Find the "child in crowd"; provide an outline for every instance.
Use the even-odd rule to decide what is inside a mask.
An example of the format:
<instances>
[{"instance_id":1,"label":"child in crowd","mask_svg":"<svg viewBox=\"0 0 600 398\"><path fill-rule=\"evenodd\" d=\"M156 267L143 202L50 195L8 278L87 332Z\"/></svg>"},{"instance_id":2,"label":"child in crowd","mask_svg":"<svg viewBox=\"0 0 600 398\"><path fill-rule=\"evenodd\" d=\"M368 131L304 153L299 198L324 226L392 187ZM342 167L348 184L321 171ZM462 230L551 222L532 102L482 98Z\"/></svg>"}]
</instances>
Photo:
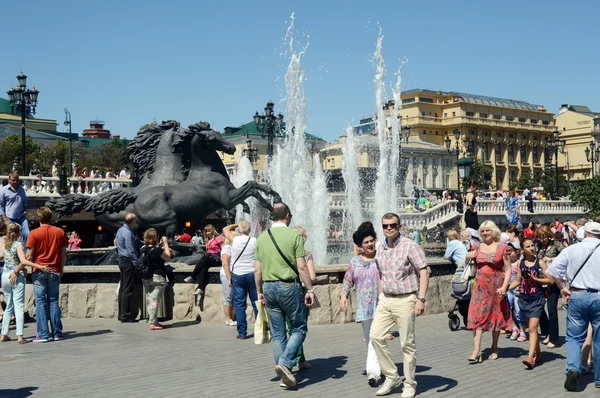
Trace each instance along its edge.
<instances>
[{"instance_id":1,"label":"child in crowd","mask_svg":"<svg viewBox=\"0 0 600 398\"><path fill-rule=\"evenodd\" d=\"M523 342L527 340L525 329L525 319L523 319L520 309L518 299L516 292L516 288L507 291L507 298L508 298L513 316L513 323L512 332L510 339L514 341ZM521 247L519 242L512 241L507 244L510 251L511 269L511 274L510 283L515 282L518 271L521 254Z\"/></svg>"},{"instance_id":2,"label":"child in crowd","mask_svg":"<svg viewBox=\"0 0 600 398\"><path fill-rule=\"evenodd\" d=\"M452 261L454 265L458 268L464 267L466 263L466 259L467 251L464 245L459 239L458 233L454 230L447 231L447 239L448 239L446 251L443 258Z\"/></svg>"},{"instance_id":3,"label":"child in crowd","mask_svg":"<svg viewBox=\"0 0 600 398\"><path fill-rule=\"evenodd\" d=\"M528 319L529 335L529 351L528 358L522 362L527 368L532 369L536 363L541 363L541 352L538 331L539 321L545 306L544 285L549 285L553 283L553 279L546 276L545 273L547 268L545 262L541 259L537 258L534 242L530 239L526 238L523 242L524 259L520 263L515 280L509 285L509 290L519 287L519 305L523 318Z\"/></svg>"}]
</instances>

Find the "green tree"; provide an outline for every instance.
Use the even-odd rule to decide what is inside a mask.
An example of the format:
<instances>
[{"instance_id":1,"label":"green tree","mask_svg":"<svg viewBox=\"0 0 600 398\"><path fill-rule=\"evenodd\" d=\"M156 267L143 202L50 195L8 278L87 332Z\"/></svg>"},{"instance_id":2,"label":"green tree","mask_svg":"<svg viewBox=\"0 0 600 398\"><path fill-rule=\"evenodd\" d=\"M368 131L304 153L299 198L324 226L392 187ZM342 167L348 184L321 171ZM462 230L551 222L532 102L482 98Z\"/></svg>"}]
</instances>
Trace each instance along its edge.
<instances>
[{"instance_id":1,"label":"green tree","mask_svg":"<svg viewBox=\"0 0 600 398\"><path fill-rule=\"evenodd\" d=\"M551 195L552 198L555 199L569 194L569 186L567 181L565 177L559 174L559 179L558 194L556 188L556 173L554 167L547 167L544 171L535 182L536 185L543 187L546 193Z\"/></svg>"},{"instance_id":2,"label":"green tree","mask_svg":"<svg viewBox=\"0 0 600 398\"><path fill-rule=\"evenodd\" d=\"M597 197L600 190L600 176L597 176L576 185L571 193L571 197L574 202L575 203L586 208L588 215L592 218L600 215L600 202Z\"/></svg>"},{"instance_id":3,"label":"green tree","mask_svg":"<svg viewBox=\"0 0 600 398\"><path fill-rule=\"evenodd\" d=\"M13 167L13 163L17 163L17 171L24 175L29 173L29 168L32 166L34 158L37 155L39 148L33 141L29 135L26 135L25 145L26 151L27 170L21 170L22 142L20 134L12 134L0 142L0 170L3 173L12 171Z\"/></svg>"},{"instance_id":4,"label":"green tree","mask_svg":"<svg viewBox=\"0 0 600 398\"><path fill-rule=\"evenodd\" d=\"M44 147L35 155L35 162L44 175L50 175L54 163L57 161L58 167L65 166L68 173L68 143L63 140L58 139L52 144Z\"/></svg>"},{"instance_id":5,"label":"green tree","mask_svg":"<svg viewBox=\"0 0 600 398\"><path fill-rule=\"evenodd\" d=\"M469 177L463 179L462 183L465 187L469 186L471 180L475 180L479 182L481 186L479 187L482 189L489 189L494 187L494 184L491 183L493 172L493 167L488 165L483 166L480 159L476 158L472 158L474 162L471 168ZM484 173L485 178L481 178Z\"/></svg>"},{"instance_id":6,"label":"green tree","mask_svg":"<svg viewBox=\"0 0 600 398\"><path fill-rule=\"evenodd\" d=\"M517 179L511 180L511 186L513 186L509 189L514 189L523 190L527 188L532 188L534 184L534 179L532 174L528 172L523 172L521 173L520 173Z\"/></svg>"}]
</instances>

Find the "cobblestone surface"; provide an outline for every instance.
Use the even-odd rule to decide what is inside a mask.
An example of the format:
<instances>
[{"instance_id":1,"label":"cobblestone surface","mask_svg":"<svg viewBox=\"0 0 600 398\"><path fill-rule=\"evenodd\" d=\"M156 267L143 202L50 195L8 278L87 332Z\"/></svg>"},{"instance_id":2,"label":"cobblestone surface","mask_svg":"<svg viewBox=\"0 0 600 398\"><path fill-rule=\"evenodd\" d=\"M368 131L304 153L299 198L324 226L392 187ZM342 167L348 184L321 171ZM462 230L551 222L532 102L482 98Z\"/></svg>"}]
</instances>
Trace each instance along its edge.
<instances>
[{"instance_id":1,"label":"cobblestone surface","mask_svg":"<svg viewBox=\"0 0 600 398\"><path fill-rule=\"evenodd\" d=\"M144 397L151 396L194 397L271 396L306 397L327 396L354 397L375 396L376 389L368 386L363 372L366 356L361 327L355 324L312 326L304 348L313 368L296 373L299 384L295 390L283 390L275 378L272 347L268 345L255 345L251 339L243 341L235 339L235 328L216 323L166 322L170 327L162 331L150 332L146 323L121 324L114 320L92 319L83 320L65 319L66 341L20 345L14 341L0 344L0 397ZM526 370L521 363L527 349L527 343L517 343L501 337L499 360L488 361L489 347L484 352L484 363L468 364L466 360L472 349L471 332L464 330L450 332L445 314L420 317L417 321L418 346L417 391L419 397L441 396L448 397L569 396L563 389L565 358L565 345L549 350L544 347L544 363L533 370ZM580 378L581 397L598 396L591 374ZM402 353L397 339L390 342L395 360L401 370ZM25 330L25 337L34 337L36 324L28 323ZM491 342L491 334L485 333L483 342L486 348ZM560 311L561 331L564 335L564 312ZM401 388L397 388L390 396L400 396Z\"/></svg>"}]
</instances>

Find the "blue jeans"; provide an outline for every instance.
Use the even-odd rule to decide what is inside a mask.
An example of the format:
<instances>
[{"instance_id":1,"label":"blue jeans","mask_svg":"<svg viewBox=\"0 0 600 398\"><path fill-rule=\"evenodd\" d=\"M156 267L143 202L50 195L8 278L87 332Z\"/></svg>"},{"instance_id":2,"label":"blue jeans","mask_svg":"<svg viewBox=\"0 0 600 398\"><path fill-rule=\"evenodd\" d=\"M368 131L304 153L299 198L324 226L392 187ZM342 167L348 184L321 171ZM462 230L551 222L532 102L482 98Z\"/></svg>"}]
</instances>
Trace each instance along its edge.
<instances>
[{"instance_id":1,"label":"blue jeans","mask_svg":"<svg viewBox=\"0 0 600 398\"><path fill-rule=\"evenodd\" d=\"M269 315L275 362L278 365L283 365L290 369L294 366L299 349L306 337L307 331L307 323L306 310L301 285L298 283L279 282L264 282L264 295L267 311ZM286 316L289 320L290 324L291 336L288 338L286 331Z\"/></svg>"},{"instance_id":2,"label":"blue jeans","mask_svg":"<svg viewBox=\"0 0 600 398\"><path fill-rule=\"evenodd\" d=\"M61 320L61 310L59 306L60 275L55 273L34 272L32 276L36 313L37 337L44 339L49 339L48 318L46 311L46 300L49 299L50 319L54 336L62 335L63 326Z\"/></svg>"},{"instance_id":3,"label":"blue jeans","mask_svg":"<svg viewBox=\"0 0 600 398\"><path fill-rule=\"evenodd\" d=\"M513 313L513 320L517 328L523 325L527 328L526 320L523 316L521 312L519 307L518 298L515 294L515 289L507 290L507 296L511 309Z\"/></svg>"},{"instance_id":4,"label":"blue jeans","mask_svg":"<svg viewBox=\"0 0 600 398\"><path fill-rule=\"evenodd\" d=\"M24 215L18 219L13 219L9 218L9 221L12 222L19 224L21 227L21 229L23 241L24 250L26 250L26 245L28 236L30 232L28 221L25 215Z\"/></svg>"},{"instance_id":5,"label":"blue jeans","mask_svg":"<svg viewBox=\"0 0 600 398\"><path fill-rule=\"evenodd\" d=\"M256 319L257 314L257 310L255 302L258 300L254 276L254 272L242 275L232 274L232 281L234 304L236 315L237 327L238 335L245 338L247 334L247 322L246 315L247 297L249 296L254 313Z\"/></svg>"},{"instance_id":6,"label":"blue jeans","mask_svg":"<svg viewBox=\"0 0 600 398\"><path fill-rule=\"evenodd\" d=\"M587 336L588 324L592 323L593 338L594 362L595 384L600 384L600 293L573 292L568 303L566 335L567 361L566 372L573 369L580 373L581 359L581 352L582 346Z\"/></svg>"}]
</instances>

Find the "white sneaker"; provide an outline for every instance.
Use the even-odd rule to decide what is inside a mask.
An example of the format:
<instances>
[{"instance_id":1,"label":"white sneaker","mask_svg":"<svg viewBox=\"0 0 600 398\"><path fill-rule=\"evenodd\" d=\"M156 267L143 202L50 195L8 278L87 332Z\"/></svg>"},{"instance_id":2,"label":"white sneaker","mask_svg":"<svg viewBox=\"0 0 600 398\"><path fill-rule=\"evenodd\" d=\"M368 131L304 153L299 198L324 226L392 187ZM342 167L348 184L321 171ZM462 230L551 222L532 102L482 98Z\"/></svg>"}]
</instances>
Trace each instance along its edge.
<instances>
[{"instance_id":1,"label":"white sneaker","mask_svg":"<svg viewBox=\"0 0 600 398\"><path fill-rule=\"evenodd\" d=\"M414 387L406 385L405 385L403 389L403 391L401 395L401 398L412 398L416 395L416 391Z\"/></svg>"},{"instance_id":2,"label":"white sneaker","mask_svg":"<svg viewBox=\"0 0 600 398\"><path fill-rule=\"evenodd\" d=\"M199 296L203 294L204 293L202 289L198 288L194 291L194 295L197 296Z\"/></svg>"},{"instance_id":3,"label":"white sneaker","mask_svg":"<svg viewBox=\"0 0 600 398\"><path fill-rule=\"evenodd\" d=\"M189 277L184 278L184 282L188 283L192 283L193 282L193 278L191 276L187 276Z\"/></svg>"},{"instance_id":4,"label":"white sneaker","mask_svg":"<svg viewBox=\"0 0 600 398\"><path fill-rule=\"evenodd\" d=\"M386 379L382 386L376 393L377 396L381 396L389 394L394 388L398 387L402 384L402 380L398 377L394 379L386 378Z\"/></svg>"},{"instance_id":5,"label":"white sneaker","mask_svg":"<svg viewBox=\"0 0 600 398\"><path fill-rule=\"evenodd\" d=\"M296 381L290 369L282 365L277 365L274 370L281 379L282 383L286 385L288 387L292 387L296 385Z\"/></svg>"}]
</instances>

